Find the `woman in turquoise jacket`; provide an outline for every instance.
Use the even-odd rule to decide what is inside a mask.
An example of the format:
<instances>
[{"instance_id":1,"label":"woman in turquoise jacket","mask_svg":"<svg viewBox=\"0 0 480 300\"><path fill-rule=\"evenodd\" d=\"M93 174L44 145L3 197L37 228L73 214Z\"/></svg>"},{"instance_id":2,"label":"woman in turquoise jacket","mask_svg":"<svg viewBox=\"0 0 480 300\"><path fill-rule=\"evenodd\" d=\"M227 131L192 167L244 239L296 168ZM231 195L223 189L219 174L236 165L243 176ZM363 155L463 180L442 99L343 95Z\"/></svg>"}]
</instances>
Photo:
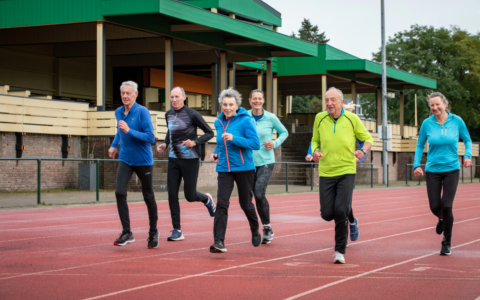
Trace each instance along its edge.
<instances>
[{"instance_id":1,"label":"woman in turquoise jacket","mask_svg":"<svg viewBox=\"0 0 480 300\"><path fill-rule=\"evenodd\" d=\"M252 234L252 243L256 248L260 245L262 237L259 231L259 224L254 205L253 206L251 194L255 172L255 165L253 159L252 150L256 150L260 149L260 142L254 122L244 108L240 107L242 99L240 94L235 90L230 88L220 92L219 101L222 111L215 122L217 145L210 159L213 162L217 162L216 170L218 175L217 207L214 220L214 243L210 248L210 252L215 253L223 253L227 251L224 242L227 225L229 201L235 182L237 185L240 205L246 216L249 223Z\"/></svg>"},{"instance_id":2,"label":"woman in turquoise jacket","mask_svg":"<svg viewBox=\"0 0 480 300\"><path fill-rule=\"evenodd\" d=\"M436 228L437 234L444 234L440 255L451 255L451 240L454 217L453 219L452 207L459 179L458 142L460 137L465 144L464 167L470 167L472 155L472 142L464 121L460 117L448 112L448 101L443 94L437 92L429 95L428 100L432 115L422 123L416 148L414 163L414 173L417 177L423 175L423 171L420 166L425 144L428 140L429 146L427 155L426 174L427 192L432 213L439 218Z\"/></svg>"},{"instance_id":3,"label":"woman in turquoise jacket","mask_svg":"<svg viewBox=\"0 0 480 300\"><path fill-rule=\"evenodd\" d=\"M270 217L269 204L265 195L268 183L273 171L275 164L275 157L273 149L282 144L288 136L288 132L276 115L263 109L264 99L264 92L255 88L250 94L249 101L252 108L248 113L254 121L256 126L261 145L260 150L254 151L253 156L256 169L253 188L253 192L258 212L263 225L263 244L269 244L273 239L274 233L270 224ZM276 130L279 134L278 138L272 142L273 130Z\"/></svg>"}]
</instances>

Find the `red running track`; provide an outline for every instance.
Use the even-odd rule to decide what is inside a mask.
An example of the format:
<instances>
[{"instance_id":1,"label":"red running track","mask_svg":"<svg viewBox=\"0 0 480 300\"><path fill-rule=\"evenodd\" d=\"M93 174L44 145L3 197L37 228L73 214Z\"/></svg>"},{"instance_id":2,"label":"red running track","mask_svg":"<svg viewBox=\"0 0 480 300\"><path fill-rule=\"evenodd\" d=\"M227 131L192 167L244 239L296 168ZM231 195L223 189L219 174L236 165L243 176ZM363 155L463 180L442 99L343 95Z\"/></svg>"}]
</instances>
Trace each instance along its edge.
<instances>
[{"instance_id":1,"label":"red running track","mask_svg":"<svg viewBox=\"0 0 480 300\"><path fill-rule=\"evenodd\" d=\"M318 194L295 194L269 197L275 238L271 244L253 248L248 224L236 200L232 201L226 240L227 254L211 254L208 250L213 241L213 220L201 203L181 202L182 214L182 227L186 240L179 242L166 242L171 225L167 202L159 203L159 227L161 234L159 249L147 249L148 216L144 203L135 203L130 205L132 227L136 242L123 247L114 247L113 242L121 231L116 205L76 206L45 209L0 211L0 299L269 299L477 299L480 295L480 184L459 185L454 205L454 224L452 256L439 256L441 237L435 233L436 218L430 213L425 188L414 188L362 191L355 191L353 203L354 213L359 221L361 237L347 248L345 265L333 265L334 224L320 219Z\"/></svg>"}]
</instances>

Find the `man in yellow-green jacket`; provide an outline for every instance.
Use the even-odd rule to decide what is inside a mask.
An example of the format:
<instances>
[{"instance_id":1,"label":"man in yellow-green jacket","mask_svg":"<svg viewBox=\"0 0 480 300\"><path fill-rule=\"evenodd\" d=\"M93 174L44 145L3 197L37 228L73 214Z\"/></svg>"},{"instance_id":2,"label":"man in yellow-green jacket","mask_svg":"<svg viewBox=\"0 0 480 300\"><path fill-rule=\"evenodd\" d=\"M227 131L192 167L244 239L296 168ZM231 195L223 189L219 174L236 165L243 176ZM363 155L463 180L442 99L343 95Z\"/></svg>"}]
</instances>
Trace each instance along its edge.
<instances>
[{"instance_id":1,"label":"man in yellow-green jacket","mask_svg":"<svg viewBox=\"0 0 480 300\"><path fill-rule=\"evenodd\" d=\"M325 99L326 110L316 115L311 144L314 161L319 161L320 210L322 218L327 221L335 220L335 246L334 263L346 263L344 258L348 235L348 214L350 210L355 180L356 168L356 158L362 159L370 149L373 144L373 139L360 120L356 115L343 109L344 99L341 91L333 87L326 92ZM363 149L355 150L356 140L364 141Z\"/></svg>"}]
</instances>

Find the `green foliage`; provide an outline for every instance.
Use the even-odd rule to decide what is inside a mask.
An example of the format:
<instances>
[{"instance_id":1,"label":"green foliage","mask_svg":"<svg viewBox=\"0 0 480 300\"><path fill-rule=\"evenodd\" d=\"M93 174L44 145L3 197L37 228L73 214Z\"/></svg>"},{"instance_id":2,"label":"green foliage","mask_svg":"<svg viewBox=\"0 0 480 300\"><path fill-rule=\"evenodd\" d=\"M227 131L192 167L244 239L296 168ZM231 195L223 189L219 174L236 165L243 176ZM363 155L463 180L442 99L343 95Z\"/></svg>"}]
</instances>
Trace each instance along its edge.
<instances>
[{"instance_id":1,"label":"green foliage","mask_svg":"<svg viewBox=\"0 0 480 300\"><path fill-rule=\"evenodd\" d=\"M291 36L299 39L319 44L323 44L328 43L330 39L326 39L325 32L319 33L319 29L317 25L313 26L310 21L310 20L305 18L302 22L301 27L298 31L298 35L293 32L292 32Z\"/></svg>"},{"instance_id":2,"label":"green foliage","mask_svg":"<svg viewBox=\"0 0 480 300\"><path fill-rule=\"evenodd\" d=\"M311 103L312 97L310 96L293 96L292 103L292 113L313 113L315 112L313 108L311 108Z\"/></svg>"},{"instance_id":3,"label":"green foliage","mask_svg":"<svg viewBox=\"0 0 480 300\"><path fill-rule=\"evenodd\" d=\"M480 122L480 34L473 35L457 27L436 29L430 26L413 25L409 31L399 32L389 39L386 47L387 55L387 65L405 71L425 76L437 80L437 91L442 92L449 101L452 112L462 117L467 125L474 140L480 140L480 133L478 129ZM405 94L405 124L414 124L414 95L417 94L418 124L420 125L429 114L429 110L426 97L433 90L407 90ZM381 51L373 54L373 61L381 62ZM366 103L363 111L370 117L373 111ZM392 117L399 112L397 107L397 112L392 112Z\"/></svg>"}]
</instances>

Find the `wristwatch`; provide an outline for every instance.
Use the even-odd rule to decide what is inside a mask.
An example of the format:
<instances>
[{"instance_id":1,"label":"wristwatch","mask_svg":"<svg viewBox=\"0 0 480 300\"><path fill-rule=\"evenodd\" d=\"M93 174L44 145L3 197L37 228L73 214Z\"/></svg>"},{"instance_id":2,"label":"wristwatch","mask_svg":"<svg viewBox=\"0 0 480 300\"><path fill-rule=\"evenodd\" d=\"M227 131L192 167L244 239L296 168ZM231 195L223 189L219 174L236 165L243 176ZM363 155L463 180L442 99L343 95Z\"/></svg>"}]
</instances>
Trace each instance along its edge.
<instances>
[{"instance_id":1,"label":"wristwatch","mask_svg":"<svg viewBox=\"0 0 480 300\"><path fill-rule=\"evenodd\" d=\"M367 153L364 149L360 149L364 154L365 157L367 154Z\"/></svg>"}]
</instances>

